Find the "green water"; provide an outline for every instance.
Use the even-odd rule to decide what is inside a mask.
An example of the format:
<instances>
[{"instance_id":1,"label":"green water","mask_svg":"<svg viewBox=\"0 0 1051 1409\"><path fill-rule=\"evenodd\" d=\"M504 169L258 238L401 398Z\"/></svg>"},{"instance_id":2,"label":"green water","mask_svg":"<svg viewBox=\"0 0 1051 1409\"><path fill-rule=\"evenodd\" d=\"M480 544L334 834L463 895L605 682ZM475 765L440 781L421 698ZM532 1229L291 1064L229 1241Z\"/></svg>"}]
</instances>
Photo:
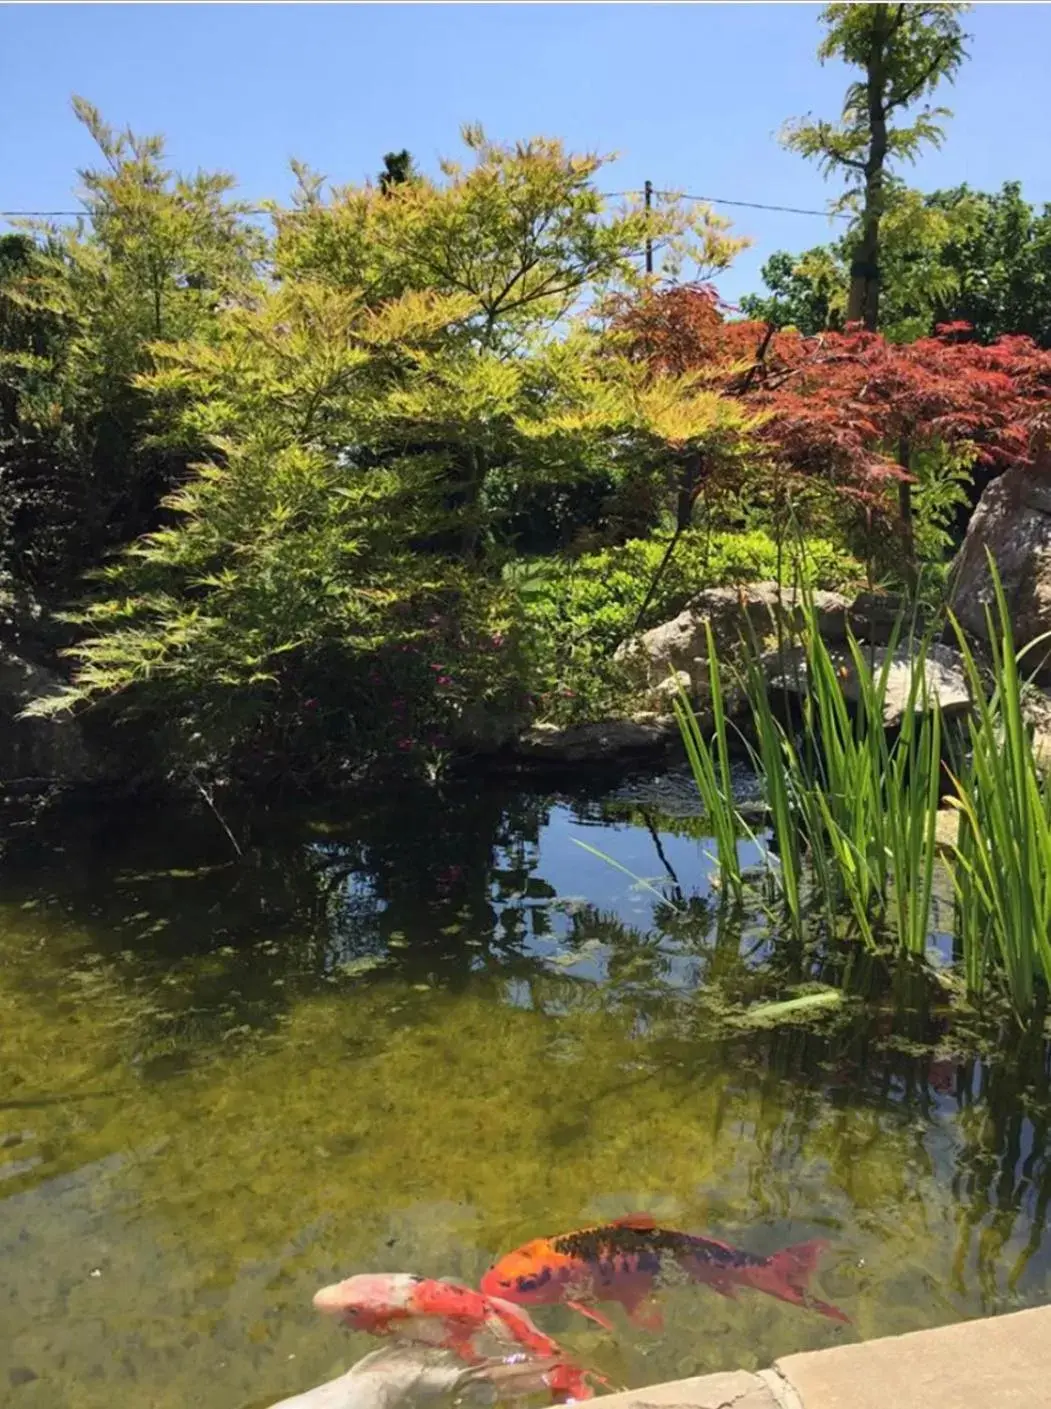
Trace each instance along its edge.
<instances>
[{"instance_id":1,"label":"green water","mask_svg":"<svg viewBox=\"0 0 1051 1409\"><path fill-rule=\"evenodd\" d=\"M212 818L150 813L59 818L8 840L0 876L0 1399L20 1409L258 1408L339 1373L374 1345L316 1317L309 1300L317 1287L357 1271L389 1269L476 1280L494 1255L528 1238L638 1209L762 1252L814 1235L830 1239L817 1290L852 1316L848 1328L748 1291L733 1303L700 1286L667 1289L662 1335L634 1329L614 1307L615 1336L561 1308L541 1309L536 1318L579 1357L625 1385L737 1366L758 1367L783 1354L1051 1300L1051 1262L1043 1235L1051 1181L1047 1053L1013 1053L999 1065L945 1060L951 1049L899 1051L885 1039L902 1024L878 993L857 1020L824 1033L787 1029L720 1036L720 1006L788 992L800 961L715 927L701 840L690 836L688 789L676 777L626 790L633 804L471 785L271 819L230 818L246 849L238 860ZM610 854L652 890L573 843L576 837Z\"/></svg>"}]
</instances>

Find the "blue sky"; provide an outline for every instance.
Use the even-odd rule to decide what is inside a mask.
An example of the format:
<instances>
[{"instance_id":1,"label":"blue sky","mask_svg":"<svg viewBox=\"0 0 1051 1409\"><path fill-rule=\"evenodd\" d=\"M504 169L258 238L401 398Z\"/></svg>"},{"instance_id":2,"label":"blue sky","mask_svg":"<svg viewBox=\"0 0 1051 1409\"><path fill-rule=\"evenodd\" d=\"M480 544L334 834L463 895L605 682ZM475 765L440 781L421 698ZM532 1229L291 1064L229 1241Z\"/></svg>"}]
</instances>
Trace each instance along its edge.
<instances>
[{"instance_id":1,"label":"blue sky","mask_svg":"<svg viewBox=\"0 0 1051 1409\"><path fill-rule=\"evenodd\" d=\"M443 154L456 154L460 123L479 119L495 138L558 135L573 147L621 154L603 182L611 190L640 187L644 179L696 194L823 208L833 190L802 160L780 149L775 136L786 117L808 113L834 116L843 95L845 70L816 63L819 5L746 3L735 5L70 5L0 6L0 209L66 208L72 204L77 167L92 162L92 144L70 113L69 98L76 91L97 104L110 122L165 133L176 166L229 169L247 198L288 195L288 159L296 155L338 180L357 180L378 170L384 150L408 146L426 170ZM979 4L967 19L972 56L944 101L955 110L944 148L923 158L910 179L924 189L965 181L985 190L1018 178L1031 201L1051 200L1047 152L1047 56L1051 51L1051 5ZM761 261L776 248L802 249L829 236L824 218L724 208L755 242L720 285L730 299L758 285Z\"/></svg>"}]
</instances>

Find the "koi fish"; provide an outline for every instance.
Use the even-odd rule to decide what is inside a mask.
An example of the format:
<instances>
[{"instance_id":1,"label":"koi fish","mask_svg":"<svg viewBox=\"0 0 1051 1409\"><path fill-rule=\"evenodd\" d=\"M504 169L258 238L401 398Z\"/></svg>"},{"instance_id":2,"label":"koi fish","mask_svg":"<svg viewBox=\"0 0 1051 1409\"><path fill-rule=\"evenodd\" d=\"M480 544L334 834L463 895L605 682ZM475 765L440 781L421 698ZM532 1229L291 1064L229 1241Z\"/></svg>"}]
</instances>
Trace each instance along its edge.
<instances>
[{"instance_id":1,"label":"koi fish","mask_svg":"<svg viewBox=\"0 0 1051 1409\"><path fill-rule=\"evenodd\" d=\"M357 1275L319 1291L312 1300L316 1310L338 1317L346 1326L378 1336L392 1336L450 1351L468 1366L480 1366L495 1357L507 1357L509 1349L537 1361L551 1362L541 1375L543 1384L558 1400L593 1398L587 1372L570 1362L558 1344L539 1330L525 1311L506 1300L484 1294L458 1283L401 1273Z\"/></svg>"},{"instance_id":2,"label":"koi fish","mask_svg":"<svg viewBox=\"0 0 1051 1409\"><path fill-rule=\"evenodd\" d=\"M794 1245L765 1258L705 1237L661 1227L648 1215L636 1214L602 1225L530 1242L500 1258L481 1280L482 1293L521 1305L566 1304L611 1331L613 1323L587 1303L591 1301L618 1301L634 1323L652 1331L661 1329L660 1313L643 1307L670 1264L693 1281L711 1286L716 1292L734 1300L738 1286L760 1290L790 1304L808 1307L836 1321L850 1322L840 1309L808 1296L806 1287L826 1243L818 1240Z\"/></svg>"}]
</instances>

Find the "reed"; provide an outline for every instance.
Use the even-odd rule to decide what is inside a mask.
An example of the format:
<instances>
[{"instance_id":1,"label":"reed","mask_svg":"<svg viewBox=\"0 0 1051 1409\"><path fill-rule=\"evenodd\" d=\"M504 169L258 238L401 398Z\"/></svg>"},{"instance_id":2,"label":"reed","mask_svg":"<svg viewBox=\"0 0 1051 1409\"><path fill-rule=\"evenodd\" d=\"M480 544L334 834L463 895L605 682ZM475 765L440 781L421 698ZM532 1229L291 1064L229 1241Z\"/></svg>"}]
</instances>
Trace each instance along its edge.
<instances>
[{"instance_id":1,"label":"reed","mask_svg":"<svg viewBox=\"0 0 1051 1409\"><path fill-rule=\"evenodd\" d=\"M731 725L726 712L726 675L709 628L707 637L712 718L711 733L702 728L683 691L675 703L688 757L716 846L715 859L723 888L739 902L763 906L778 927L803 940L820 931L871 950L923 959L930 942L936 871L936 826L947 732L936 700L925 698L930 635L909 634L914 665L900 728L888 730L885 720L891 659L904 625L898 622L881 666L849 635L845 652L833 652L821 636L812 597L803 592L802 651L792 658L806 675L798 726L779 716L759 642L749 644L735 680L746 698L745 726L737 731L762 783L767 825L758 832L743 817L731 794ZM960 834L948 860L955 893L955 939L968 991L981 1000L992 980L1005 992L1018 1015L1027 1015L1051 982L1051 789L1037 765L1024 712L1023 679L1002 590L994 567L995 611L989 614L992 689L962 631L954 624L974 705L963 746L952 751L952 803L961 815ZM744 838L759 847L765 861L760 884L743 874L739 847Z\"/></svg>"},{"instance_id":2,"label":"reed","mask_svg":"<svg viewBox=\"0 0 1051 1409\"><path fill-rule=\"evenodd\" d=\"M957 621L952 619L975 708L968 725L969 749L956 766L952 803L961 815L960 833L950 861L956 896L956 933L968 986L980 998L993 977L1004 983L1015 1011L1023 1015L1033 1008L1039 982L1044 993L1051 982L1051 787L1034 754L1032 733L1025 716L1020 654L1015 651L1010 615L999 577L990 558L995 610L986 609L991 661L991 687ZM1027 652L1047 639L1046 635L1028 645Z\"/></svg>"}]
</instances>

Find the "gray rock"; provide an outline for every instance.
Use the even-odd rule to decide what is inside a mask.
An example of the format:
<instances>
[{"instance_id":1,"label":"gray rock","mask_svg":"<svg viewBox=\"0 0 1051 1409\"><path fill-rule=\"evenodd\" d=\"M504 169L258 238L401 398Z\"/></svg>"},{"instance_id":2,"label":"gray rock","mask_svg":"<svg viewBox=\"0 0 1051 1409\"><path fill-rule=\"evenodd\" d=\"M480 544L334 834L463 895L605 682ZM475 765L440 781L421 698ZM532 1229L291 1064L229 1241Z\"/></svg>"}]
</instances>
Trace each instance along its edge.
<instances>
[{"instance_id":1,"label":"gray rock","mask_svg":"<svg viewBox=\"0 0 1051 1409\"><path fill-rule=\"evenodd\" d=\"M671 740L679 736L674 719L651 714L629 719L613 719L562 728L547 724L538 724L516 739L514 750L516 755L529 761L571 765L597 763L657 754L667 748Z\"/></svg>"},{"instance_id":2,"label":"gray rock","mask_svg":"<svg viewBox=\"0 0 1051 1409\"><path fill-rule=\"evenodd\" d=\"M873 591L863 591L858 594L850 605L847 615L847 621L851 632L858 641L872 644L887 645L896 625L901 621L903 632L911 626L913 620L905 599L901 594Z\"/></svg>"},{"instance_id":3,"label":"gray rock","mask_svg":"<svg viewBox=\"0 0 1051 1409\"><path fill-rule=\"evenodd\" d=\"M954 564L951 606L963 628L981 640L988 639L986 608L993 610L994 628L996 619L992 580L986 555L988 549L996 563L1010 614L1016 645L1019 649L1051 629L1051 464L1041 468L1017 467L1004 473L986 488L968 526L966 538ZM1043 648L1037 648L1026 657L1027 673L1038 670L1043 679L1051 677L1051 642Z\"/></svg>"},{"instance_id":4,"label":"gray rock","mask_svg":"<svg viewBox=\"0 0 1051 1409\"><path fill-rule=\"evenodd\" d=\"M416 1405L441 1398L445 1400L468 1392L484 1401L535 1394L546 1391L542 1375L556 1362L518 1354L505 1360L491 1359L469 1367L447 1351L428 1346L397 1343L368 1354L342 1376L273 1405L271 1409L393 1409L402 1404Z\"/></svg>"},{"instance_id":5,"label":"gray rock","mask_svg":"<svg viewBox=\"0 0 1051 1409\"><path fill-rule=\"evenodd\" d=\"M1034 686L1024 692L1022 699L1023 714L1032 735L1034 755L1039 766L1046 771L1051 769L1051 699L1047 691Z\"/></svg>"},{"instance_id":6,"label":"gray rock","mask_svg":"<svg viewBox=\"0 0 1051 1409\"><path fill-rule=\"evenodd\" d=\"M802 598L792 589L779 590L774 582L714 588L702 592L676 617L620 645L614 657L626 667L641 689L651 694L662 689L670 676L688 676L690 692L697 704L706 705L709 699L707 629L710 625L720 662L729 665L738 655L742 645L756 638L762 645L777 634L779 623L783 632L797 631L803 622ZM845 641L849 600L841 594L819 591L811 594L823 638L831 642Z\"/></svg>"},{"instance_id":7,"label":"gray rock","mask_svg":"<svg viewBox=\"0 0 1051 1409\"><path fill-rule=\"evenodd\" d=\"M913 703L919 708L932 707L936 701L946 717L967 713L971 704L962 658L956 650L944 645L932 644L927 647L924 662L924 679ZM888 728L900 724L908 707L917 661L907 645L898 647L891 655L884 701L884 723ZM805 653L801 647L793 647L781 653L769 651L763 661L770 688L803 695L806 689L807 671ZM858 678L850 652L841 648L830 648L829 655L839 671L844 696L854 704L859 700ZM881 673L888 654L887 647L875 646L864 652L874 674Z\"/></svg>"},{"instance_id":8,"label":"gray rock","mask_svg":"<svg viewBox=\"0 0 1051 1409\"><path fill-rule=\"evenodd\" d=\"M689 695L691 688L691 677L684 671L677 671L655 685L650 693L652 703L656 706L657 712L666 714L673 709L674 702L680 698L680 691L684 691Z\"/></svg>"}]
</instances>

